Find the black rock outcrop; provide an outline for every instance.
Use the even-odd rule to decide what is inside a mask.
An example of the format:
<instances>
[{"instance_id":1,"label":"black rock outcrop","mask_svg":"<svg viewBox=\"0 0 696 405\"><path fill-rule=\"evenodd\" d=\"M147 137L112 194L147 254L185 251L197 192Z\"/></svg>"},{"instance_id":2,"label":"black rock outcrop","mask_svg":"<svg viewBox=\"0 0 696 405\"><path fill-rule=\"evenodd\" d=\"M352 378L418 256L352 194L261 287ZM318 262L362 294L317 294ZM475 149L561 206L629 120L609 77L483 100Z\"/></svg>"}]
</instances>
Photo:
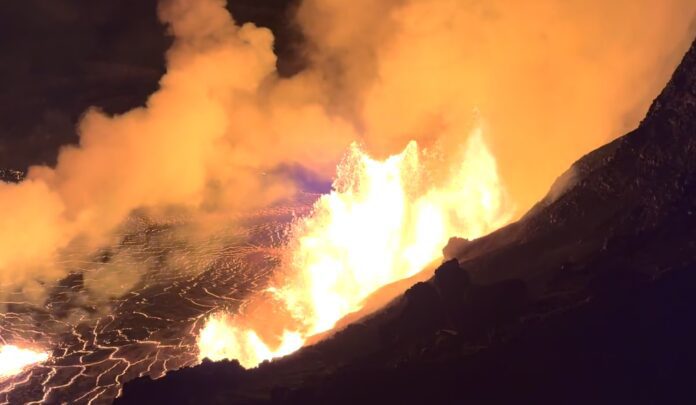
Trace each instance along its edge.
<instances>
[{"instance_id":1,"label":"black rock outcrop","mask_svg":"<svg viewBox=\"0 0 696 405\"><path fill-rule=\"evenodd\" d=\"M25 175L22 171L10 169L4 169L0 168L0 181L8 183L18 183L24 179Z\"/></svg>"}]
</instances>

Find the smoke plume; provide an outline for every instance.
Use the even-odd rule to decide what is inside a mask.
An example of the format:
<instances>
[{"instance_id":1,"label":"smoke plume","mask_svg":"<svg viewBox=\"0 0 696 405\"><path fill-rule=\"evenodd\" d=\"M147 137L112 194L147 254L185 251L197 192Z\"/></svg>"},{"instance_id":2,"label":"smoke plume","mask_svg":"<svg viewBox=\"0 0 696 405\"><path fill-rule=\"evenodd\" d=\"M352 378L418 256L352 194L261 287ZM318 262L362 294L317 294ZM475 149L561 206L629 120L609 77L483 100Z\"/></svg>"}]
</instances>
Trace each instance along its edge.
<instances>
[{"instance_id":1,"label":"smoke plume","mask_svg":"<svg viewBox=\"0 0 696 405\"><path fill-rule=\"evenodd\" d=\"M695 33L696 4L690 0L542 1L416 0L303 0L295 17L304 35L308 68L287 79L277 74L272 31L249 24L237 25L221 0L162 0L158 13L176 40L167 55L167 72L145 106L113 117L96 110L87 111L79 124L80 144L61 149L56 167L32 167L22 184L0 183L0 294L20 289L28 299L40 304L47 290L70 271L59 258L78 244L89 251L113 244L114 233L135 210L184 209L206 227L205 217L265 206L292 196L298 189L291 168L300 167L324 179L332 179L337 163L355 140L378 158L401 151L411 139L441 156L430 168L433 182L450 167L458 154L447 153L465 141L479 115L487 122L485 136L498 162L503 180L520 214L543 195L554 179L581 155L636 126L651 101L668 78ZM129 269L122 284L120 260L113 260L94 284L132 285L137 279ZM124 293L123 288L104 288L110 296Z\"/></svg>"}]
</instances>

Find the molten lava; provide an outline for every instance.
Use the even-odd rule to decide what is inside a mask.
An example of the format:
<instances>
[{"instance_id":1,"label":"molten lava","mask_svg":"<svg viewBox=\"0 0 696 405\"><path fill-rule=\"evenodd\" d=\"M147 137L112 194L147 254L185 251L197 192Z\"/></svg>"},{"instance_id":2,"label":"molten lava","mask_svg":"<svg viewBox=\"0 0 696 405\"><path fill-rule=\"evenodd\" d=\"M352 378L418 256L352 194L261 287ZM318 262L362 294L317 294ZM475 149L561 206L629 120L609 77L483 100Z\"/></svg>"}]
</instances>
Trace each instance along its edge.
<instances>
[{"instance_id":1,"label":"molten lava","mask_svg":"<svg viewBox=\"0 0 696 405\"><path fill-rule=\"evenodd\" d=\"M49 359L49 354L45 352L36 351L28 349L24 349L13 345L0 346L0 379L6 378L20 373L33 365L44 362Z\"/></svg>"},{"instance_id":2,"label":"molten lava","mask_svg":"<svg viewBox=\"0 0 696 405\"><path fill-rule=\"evenodd\" d=\"M495 159L484 143L482 129L474 130L462 149L459 164L436 176L431 169L438 164L437 153L419 152L416 142L411 142L401 153L380 161L374 160L353 144L344 161L339 165L333 191L316 201L312 214L294 224L282 270L269 289L252 298L250 304L235 315L217 314L210 317L200 333L198 341L200 357L214 360L237 359L243 367L254 367L262 361L288 354L300 348L309 337L330 330L343 316L361 309L365 299L383 286L414 275L442 256L442 249L452 235L460 235L469 238L479 237L503 225L512 217L499 179Z\"/></svg>"}]
</instances>

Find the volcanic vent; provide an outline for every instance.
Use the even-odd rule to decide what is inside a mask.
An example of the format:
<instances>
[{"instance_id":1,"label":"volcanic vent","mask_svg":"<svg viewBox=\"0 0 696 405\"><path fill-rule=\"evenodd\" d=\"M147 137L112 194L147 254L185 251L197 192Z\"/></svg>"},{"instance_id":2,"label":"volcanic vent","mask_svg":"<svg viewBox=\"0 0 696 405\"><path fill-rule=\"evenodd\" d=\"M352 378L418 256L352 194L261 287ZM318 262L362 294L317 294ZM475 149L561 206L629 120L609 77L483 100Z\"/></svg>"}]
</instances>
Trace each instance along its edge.
<instances>
[{"instance_id":1,"label":"volcanic vent","mask_svg":"<svg viewBox=\"0 0 696 405\"><path fill-rule=\"evenodd\" d=\"M583 288L609 288L589 271L585 261L595 252L623 252L641 246L629 224L638 223L641 230L657 229L681 209L673 185L690 179L686 140L674 151L672 182L646 189L668 165L651 147L654 132L680 133L689 116L672 103L689 83L677 81L653 108L649 120L633 135L599 150L576 164L541 203L519 221L487 237L536 202L551 181L577 157L636 125L692 38L691 0L594 2L579 8L572 2L542 0L534 6L501 0L478 2L399 0L343 2L328 0L293 1L292 14L279 13L294 30L299 64L291 71L282 69L282 32L234 19L223 0L163 0L149 3L170 38L163 65L148 72L163 75L146 86L147 99L117 111L90 107L80 111L73 144L63 146L47 163L0 173L0 336L2 355L11 359L0 378L0 403L108 403L120 394L124 383L139 377L159 377L183 367L160 383L212 369L232 377L221 392L242 402L253 398L303 401L303 394L330 397L341 392L341 372L377 370L473 352L512 335L521 316L544 317L552 310L574 306L590 295ZM402 293L406 284L428 278L441 263L441 250L451 235L465 237L448 245L445 256L458 258L466 272L452 261L369 321L353 325L330 341L315 343ZM23 70L11 105L34 96L27 89L51 64L35 69L9 59L0 66ZM139 72L136 66L91 63L68 70L90 78ZM35 10L55 10L63 21L77 22L82 9L90 18L95 10L86 4L62 9L70 0L58 0ZM191 369L205 357L236 360L253 372L220 364ZM109 24L85 42L108 46L115 32ZM43 135L38 113L28 107L31 126ZM322 391L322 381L335 375L337 387ZM637 171L637 183L626 180L623 167ZM633 273L621 273L606 283L623 283ZM274 359L306 346L288 359ZM52 88L68 82L48 79ZM7 156L7 144L2 142L0 156ZM21 21L0 26L23 28Z\"/></svg>"},{"instance_id":2,"label":"volcanic vent","mask_svg":"<svg viewBox=\"0 0 696 405\"><path fill-rule=\"evenodd\" d=\"M575 179L561 195L555 190L520 220L471 243L453 239L448 249L457 259L443 263L428 282L418 283L384 310L350 326L332 338L253 371L244 371L235 363L207 364L175 372L160 380L141 379L128 384L119 403L132 403L148 398L200 401L208 403L445 403L454 400L488 403L530 402L551 403L689 403L696 399L693 386L696 329L691 316L696 305L692 291L696 286L696 136L696 42L638 129L583 157L573 165Z\"/></svg>"}]
</instances>

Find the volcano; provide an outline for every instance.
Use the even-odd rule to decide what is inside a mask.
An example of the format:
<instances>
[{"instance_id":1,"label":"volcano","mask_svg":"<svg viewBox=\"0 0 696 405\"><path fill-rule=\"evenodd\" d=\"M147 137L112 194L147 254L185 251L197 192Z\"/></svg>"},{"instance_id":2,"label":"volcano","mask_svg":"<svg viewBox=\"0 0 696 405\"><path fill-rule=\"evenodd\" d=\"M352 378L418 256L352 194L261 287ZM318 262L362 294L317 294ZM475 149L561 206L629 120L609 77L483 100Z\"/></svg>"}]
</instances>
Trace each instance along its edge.
<instances>
[{"instance_id":1,"label":"volcano","mask_svg":"<svg viewBox=\"0 0 696 405\"><path fill-rule=\"evenodd\" d=\"M117 403L385 403L693 403L696 397L696 327L692 321L696 305L696 161L696 46L695 42L637 129L584 156L556 181L547 196L518 221L474 241L452 238L444 250L446 260L428 281L416 283L382 309L348 325L328 339L252 370L244 370L235 362L208 363L175 371L155 381L146 376L127 383Z\"/></svg>"}]
</instances>

